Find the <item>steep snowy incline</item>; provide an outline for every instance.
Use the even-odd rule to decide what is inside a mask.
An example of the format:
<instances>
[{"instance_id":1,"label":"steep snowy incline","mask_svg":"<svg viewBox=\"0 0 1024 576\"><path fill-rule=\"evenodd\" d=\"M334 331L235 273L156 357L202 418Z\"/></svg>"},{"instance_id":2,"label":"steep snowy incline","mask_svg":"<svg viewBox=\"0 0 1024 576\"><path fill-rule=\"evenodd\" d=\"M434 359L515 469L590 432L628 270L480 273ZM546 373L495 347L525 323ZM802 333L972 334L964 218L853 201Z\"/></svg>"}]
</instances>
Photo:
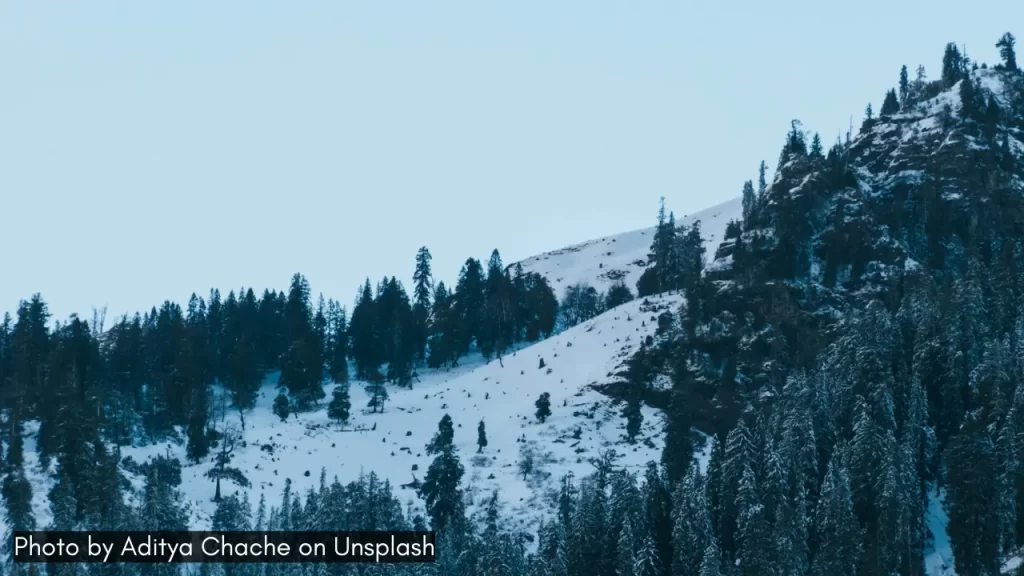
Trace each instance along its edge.
<instances>
[{"instance_id":1,"label":"steep snowy incline","mask_svg":"<svg viewBox=\"0 0 1024 576\"><path fill-rule=\"evenodd\" d=\"M639 472L648 461L660 459L662 415L645 406L643 428L635 444L625 444L621 407L589 385L613 381L622 361L655 331L657 314L682 304L678 295L632 301L549 339L492 362L461 367L450 372L423 371L412 389L388 388L391 398L382 414L366 411L367 397L360 382L351 383L353 417L345 428L330 422L324 410L301 414L282 422L270 412L276 377L268 379L256 409L246 418L244 445L236 450L232 461L252 482L250 497L254 503L263 492L269 503L277 504L286 478L290 478L299 494L318 484L321 468L325 468L328 479L336 476L344 483L372 471L391 482L399 498L420 509L419 498L408 484L422 478L432 459L423 451L444 414L450 414L455 425L455 439L466 473L463 481L469 512L473 512L497 489L501 503L526 530L551 511L560 476L571 471L577 478L594 471L589 460L612 448L621 455L616 464ZM214 484L203 475L212 467L212 458L183 468L183 492L193 508L193 522L199 527L207 525L214 508ZM167 452L185 462L184 445L164 444L124 450L123 454L140 462ZM550 394L552 415L542 424L535 417L535 401L544 391ZM524 477L518 466L523 446L534 452L534 471ZM477 424L484 420L489 445L477 455ZM228 412L216 426L240 429L237 414ZM232 494L236 487L224 484L221 491Z\"/></svg>"},{"instance_id":2,"label":"steep snowy incline","mask_svg":"<svg viewBox=\"0 0 1024 576\"><path fill-rule=\"evenodd\" d=\"M614 282L621 279L632 291L636 291L636 283L645 268L654 232L653 227L597 239L538 255L519 262L526 272L536 272L546 277L560 299L566 288L579 282L585 282L603 292ZM709 263L713 260L715 251L722 240L728 221L742 218L742 203L740 197L679 219L677 223L689 226L699 220Z\"/></svg>"}]
</instances>

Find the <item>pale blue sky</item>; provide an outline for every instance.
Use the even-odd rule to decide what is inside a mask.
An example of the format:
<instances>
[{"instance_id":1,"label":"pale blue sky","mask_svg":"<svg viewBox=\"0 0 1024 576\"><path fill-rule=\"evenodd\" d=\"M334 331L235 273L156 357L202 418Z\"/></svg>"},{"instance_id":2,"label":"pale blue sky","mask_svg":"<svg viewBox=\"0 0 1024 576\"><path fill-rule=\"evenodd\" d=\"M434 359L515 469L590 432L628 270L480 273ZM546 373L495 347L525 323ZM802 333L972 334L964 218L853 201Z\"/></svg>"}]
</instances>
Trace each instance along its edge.
<instances>
[{"instance_id":1,"label":"pale blue sky","mask_svg":"<svg viewBox=\"0 0 1024 576\"><path fill-rule=\"evenodd\" d=\"M18 300L40 290L57 317L105 304L116 314L217 287L285 287L292 272L303 271L316 291L350 303L363 277L411 276L416 248L426 244L435 256L435 273L448 282L468 255L484 258L497 246L507 262L579 241L652 224L660 195L681 215L736 197L762 158L773 166L791 118L799 118L828 142L896 83L899 66L923 64L935 78L945 41L957 41L976 59L996 62L995 40L1010 26L1024 24L1024 3L1007 1L747 1L587 0L387 2L222 0L45 2L0 0L0 310L14 311Z\"/></svg>"}]
</instances>

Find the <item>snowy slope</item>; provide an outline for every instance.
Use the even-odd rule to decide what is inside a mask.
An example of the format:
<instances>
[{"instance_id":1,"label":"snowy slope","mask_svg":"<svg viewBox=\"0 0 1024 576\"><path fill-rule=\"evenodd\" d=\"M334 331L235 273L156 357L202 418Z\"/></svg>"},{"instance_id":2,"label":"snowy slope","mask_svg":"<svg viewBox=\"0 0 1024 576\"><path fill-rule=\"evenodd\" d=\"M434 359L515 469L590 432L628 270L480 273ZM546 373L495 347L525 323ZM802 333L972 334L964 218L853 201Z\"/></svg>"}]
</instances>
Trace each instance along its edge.
<instances>
[{"instance_id":1,"label":"snowy slope","mask_svg":"<svg viewBox=\"0 0 1024 576\"><path fill-rule=\"evenodd\" d=\"M660 459L662 418L656 410L644 407L644 426L636 445L623 444L624 421L611 399L590 388L590 384L609 382L621 363L656 326L654 317L667 307L677 308L682 299L676 295L630 302L547 340L490 363L477 362L448 372L425 371L411 390L390 388L391 397L383 413L366 413L367 397L360 383L352 383L353 419L344 429L328 421L325 409L296 416L283 423L270 412L276 376L268 380L256 409L246 419L245 446L236 451L232 462L253 481L250 497L254 503L263 491L269 503L278 503L286 477L300 493L318 484L321 469L345 482L372 471L390 481L401 499L420 506L414 489L398 487L423 477L431 459L423 451L446 412L455 422L455 440L466 471L464 486L470 513L498 488L500 500L524 528L534 527L537 521L550 512L559 478L568 471L580 478L594 470L589 460L610 447L622 455L617 464L639 472L648 461ZM214 484L203 476L212 467L212 458L197 465L186 465L183 471L183 492L193 508L193 521L202 528L214 510ZM141 462L167 451L184 462L184 445L164 444L123 450L123 454ZM535 450L538 472L524 480L517 467L523 440ZM536 422L534 402L543 391L551 394L552 416L543 424ZM489 443L482 455L476 455L477 423L484 419ZM236 414L229 413L220 425L239 427ZM235 489L224 484L225 494ZM538 369L541 357L547 366Z\"/></svg>"},{"instance_id":2,"label":"snowy slope","mask_svg":"<svg viewBox=\"0 0 1024 576\"><path fill-rule=\"evenodd\" d=\"M344 428L328 420L325 408L279 420L270 410L278 374L268 376L255 409L246 415L244 431L237 413L228 409L217 416L217 429L232 429L242 437L231 462L253 482L248 495L254 504L263 493L270 505L277 504L287 478L299 495L318 484L321 469L345 483L371 471L390 481L397 496L419 510L423 507L413 487L402 486L423 478L430 461L424 450L444 414L450 414L456 427L455 441L466 472L463 481L469 513L474 513L496 489L503 507L527 531L553 512L559 479L568 472L580 478L595 470L590 461L611 449L618 454L616 465L640 473L647 462L660 460L662 424L661 412L645 406L643 427L635 444L626 444L620 406L590 386L614 381L624 361L656 327L656 315L666 309L677 309L683 300L677 294L632 301L551 338L489 363L477 355L462 359L459 367L444 371L422 370L412 389L389 388L390 398L383 413L368 413L363 382L351 382L352 418ZM585 282L602 290L621 277L633 290L645 263L654 228L598 239L524 260L523 269L547 275L559 297L567 284ZM187 463L184 444L166 442L154 445L122 448L122 456L141 463L157 455L171 455L183 462L182 489L195 528L208 527L213 512L215 484L204 476L213 467L213 454L198 464ZM34 451L35 422L26 425L26 473L33 486L33 505L39 527L45 527L51 519L47 495L53 484L53 468L42 470ZM710 261L729 220L740 216L739 198L680 220L687 226L700 219ZM525 479L517 470L523 444L535 453L536 471ZM536 398L550 392L552 415L543 425L534 418ZM477 455L477 423L485 421L489 446ZM227 495L238 488L225 482L221 490ZM143 480L125 471L137 489ZM710 446L706 446L701 462L706 466Z\"/></svg>"},{"instance_id":3,"label":"snowy slope","mask_svg":"<svg viewBox=\"0 0 1024 576\"><path fill-rule=\"evenodd\" d=\"M525 272L536 272L547 278L557 296L561 298L565 288L579 282L585 282L603 292L615 281L621 279L634 293L636 283L645 268L654 232L654 227L597 239L535 256L520 262ZM700 220L708 261L712 261L716 249L721 242L728 222L733 219L741 220L742 212L741 198L737 198L677 220L678 223L689 226Z\"/></svg>"}]
</instances>

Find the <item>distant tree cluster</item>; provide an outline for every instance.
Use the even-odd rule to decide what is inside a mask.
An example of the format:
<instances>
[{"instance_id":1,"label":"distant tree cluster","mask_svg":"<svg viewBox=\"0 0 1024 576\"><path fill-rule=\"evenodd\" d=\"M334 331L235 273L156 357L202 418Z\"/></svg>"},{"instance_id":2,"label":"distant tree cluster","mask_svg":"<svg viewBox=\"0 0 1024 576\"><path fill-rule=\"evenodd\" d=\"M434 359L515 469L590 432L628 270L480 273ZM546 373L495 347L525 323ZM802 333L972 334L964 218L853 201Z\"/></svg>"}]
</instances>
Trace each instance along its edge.
<instances>
[{"instance_id":1,"label":"distant tree cluster","mask_svg":"<svg viewBox=\"0 0 1024 576\"><path fill-rule=\"evenodd\" d=\"M704 267L705 251L698 221L689 226L676 224L674 214L670 211L666 217L664 202L662 198L653 241L646 268L637 283L637 294L641 297L662 292L692 289L698 282Z\"/></svg>"}]
</instances>

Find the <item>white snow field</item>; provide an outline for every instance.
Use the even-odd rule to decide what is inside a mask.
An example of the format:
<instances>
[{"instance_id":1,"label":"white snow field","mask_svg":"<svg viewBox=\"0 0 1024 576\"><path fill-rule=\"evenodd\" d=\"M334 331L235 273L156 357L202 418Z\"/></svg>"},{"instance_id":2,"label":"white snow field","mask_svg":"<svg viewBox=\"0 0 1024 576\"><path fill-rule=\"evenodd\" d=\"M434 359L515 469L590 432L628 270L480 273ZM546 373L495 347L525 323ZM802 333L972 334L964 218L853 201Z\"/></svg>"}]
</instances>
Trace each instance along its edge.
<instances>
[{"instance_id":1,"label":"white snow field","mask_svg":"<svg viewBox=\"0 0 1024 576\"><path fill-rule=\"evenodd\" d=\"M318 485L321 468L325 468L328 480L336 476L344 483L371 471L390 481L398 497L420 508L414 488L400 486L422 478L432 459L424 450L444 414L450 414L455 426L455 441L466 472L463 482L468 510L472 512L498 489L501 503L524 528L531 527L548 512L559 478L568 471L579 477L594 471L590 460L611 447L623 456L616 463L639 472L649 460L660 460L662 420L657 410L644 407L644 425L635 445L623 442L625 420L620 415L621 407L589 385L610 381L625 359L656 326L655 315L670 307L676 310L683 300L675 295L630 302L549 339L486 364L478 358L450 372L424 371L412 389L390 388L383 414L366 411L367 397L360 382L351 384L353 415L346 427L330 422L323 408L282 421L271 412L276 375L267 380L257 407L246 417L245 446L236 450L231 464L241 469L252 483L249 496L255 505L262 491L269 504L277 505L287 477L299 494ZM196 527L205 527L214 509L215 484L203 475L212 467L212 457L183 469L183 493L189 502ZM122 451L141 463L156 454L170 454L185 462L183 445L165 443ZM525 444L535 452L535 472L525 479L519 471L520 448ZM550 393L552 415L542 424L535 417L535 401L544 392ZM484 420L489 445L477 455L477 425ZM229 411L218 427L240 428L237 414ZM221 493L229 494L238 488L224 482Z\"/></svg>"}]
</instances>

